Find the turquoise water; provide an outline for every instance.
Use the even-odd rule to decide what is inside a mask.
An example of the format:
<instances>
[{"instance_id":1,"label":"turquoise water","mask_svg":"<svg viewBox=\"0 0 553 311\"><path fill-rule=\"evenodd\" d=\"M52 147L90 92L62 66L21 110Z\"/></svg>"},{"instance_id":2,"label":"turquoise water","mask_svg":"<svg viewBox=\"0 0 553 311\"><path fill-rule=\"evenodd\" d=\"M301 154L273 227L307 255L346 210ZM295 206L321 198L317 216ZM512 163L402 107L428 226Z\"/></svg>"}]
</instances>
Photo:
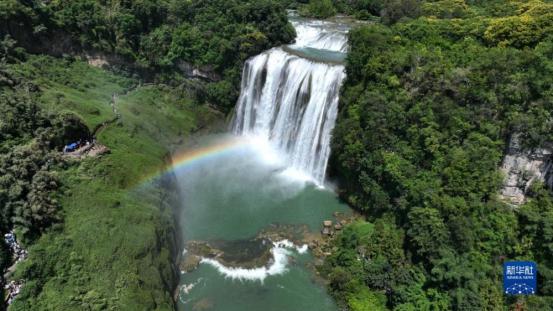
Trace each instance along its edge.
<instances>
[{"instance_id":1,"label":"turquoise water","mask_svg":"<svg viewBox=\"0 0 553 311\"><path fill-rule=\"evenodd\" d=\"M307 224L312 231L320 231L322 220L331 219L334 212L349 212L348 208L340 202L332 191L315 187L298 178L294 173L287 171L278 164L278 157L267 159L265 151L254 144L195 165L180 172L177 177L181 186L183 204L181 218L184 240L245 240L252 239L262 230L273 224ZM275 275L268 275L263 281L255 280L240 280L228 278L211 265L201 263L196 270L182 275L181 284L196 284L186 293L180 292L179 310L219 310L223 311L272 310L322 310L338 310L333 301L328 295L325 288L316 282L313 270L309 268L312 259L308 252L301 254L291 248L288 252L288 263L284 271Z\"/></svg>"},{"instance_id":2,"label":"turquoise water","mask_svg":"<svg viewBox=\"0 0 553 311\"><path fill-rule=\"evenodd\" d=\"M187 283L198 282L188 295L180 295L186 303L179 302L180 310L193 310L194 305L198 310L203 301L207 302L208 310L243 311L247 310L282 311L308 310L331 311L337 310L335 304L322 287L312 279L312 273L304 267L303 263L297 263L284 274L267 278L263 283L250 281L239 281L226 279L210 266L202 265L195 271L183 276L182 282Z\"/></svg>"},{"instance_id":3,"label":"turquoise water","mask_svg":"<svg viewBox=\"0 0 553 311\"><path fill-rule=\"evenodd\" d=\"M291 54L297 55L297 56L311 60L319 62L331 63L336 64L344 64L347 54L345 53L327 50L324 50L307 47L284 46L283 50Z\"/></svg>"}]
</instances>

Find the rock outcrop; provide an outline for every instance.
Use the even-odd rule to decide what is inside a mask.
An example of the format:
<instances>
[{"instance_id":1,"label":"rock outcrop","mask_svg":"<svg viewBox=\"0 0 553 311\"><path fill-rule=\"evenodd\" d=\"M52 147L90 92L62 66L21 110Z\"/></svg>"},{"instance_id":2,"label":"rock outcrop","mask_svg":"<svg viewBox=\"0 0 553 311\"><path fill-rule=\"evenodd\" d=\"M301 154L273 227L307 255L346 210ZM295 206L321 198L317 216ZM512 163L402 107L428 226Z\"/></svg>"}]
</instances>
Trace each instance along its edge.
<instances>
[{"instance_id":1,"label":"rock outcrop","mask_svg":"<svg viewBox=\"0 0 553 311\"><path fill-rule=\"evenodd\" d=\"M269 264L272 258L271 248L273 244L270 240L262 238L257 238L252 240L224 241L225 240L209 241L187 241L186 246L187 251L181 262L182 271L188 271L199 263L199 258L210 258L218 261L225 266L234 268L239 267L249 269L266 266Z\"/></svg>"},{"instance_id":2,"label":"rock outcrop","mask_svg":"<svg viewBox=\"0 0 553 311\"><path fill-rule=\"evenodd\" d=\"M215 70L210 66L206 66L198 67L184 61L178 61L177 64L177 68L188 78L193 78L205 80L211 82L216 82L221 80L221 76L215 72Z\"/></svg>"},{"instance_id":3,"label":"rock outcrop","mask_svg":"<svg viewBox=\"0 0 553 311\"><path fill-rule=\"evenodd\" d=\"M516 134L511 137L506 155L503 161L501 169L505 175L505 181L500 193L501 198L514 205L518 205L523 204L526 200L526 194L533 182L539 181L545 183L548 187L553 188L553 143L545 143L542 147L531 150L527 150L521 147L519 135Z\"/></svg>"}]
</instances>

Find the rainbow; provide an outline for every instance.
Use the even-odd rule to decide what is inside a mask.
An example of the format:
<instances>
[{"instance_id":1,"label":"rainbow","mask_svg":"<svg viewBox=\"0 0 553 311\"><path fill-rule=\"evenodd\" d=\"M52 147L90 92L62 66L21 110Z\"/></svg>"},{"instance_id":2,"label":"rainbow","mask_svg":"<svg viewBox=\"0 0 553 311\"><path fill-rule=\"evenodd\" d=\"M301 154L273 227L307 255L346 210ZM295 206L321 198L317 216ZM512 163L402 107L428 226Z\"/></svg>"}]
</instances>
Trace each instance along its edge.
<instances>
[{"instance_id":1,"label":"rainbow","mask_svg":"<svg viewBox=\"0 0 553 311\"><path fill-rule=\"evenodd\" d=\"M231 139L207 146L189 150L173 155L171 165L168 165L152 174L147 175L141 184L145 184L155 180L169 173L182 170L193 166L236 151L242 148L249 143L243 139Z\"/></svg>"}]
</instances>

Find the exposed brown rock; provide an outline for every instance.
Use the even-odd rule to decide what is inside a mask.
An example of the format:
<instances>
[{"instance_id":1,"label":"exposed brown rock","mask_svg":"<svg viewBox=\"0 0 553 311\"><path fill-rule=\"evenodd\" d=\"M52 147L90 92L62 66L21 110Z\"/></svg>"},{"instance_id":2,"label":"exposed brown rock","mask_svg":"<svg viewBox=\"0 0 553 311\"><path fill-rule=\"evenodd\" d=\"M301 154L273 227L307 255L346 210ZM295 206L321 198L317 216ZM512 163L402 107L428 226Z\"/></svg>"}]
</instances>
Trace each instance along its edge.
<instances>
[{"instance_id":1,"label":"exposed brown rock","mask_svg":"<svg viewBox=\"0 0 553 311\"><path fill-rule=\"evenodd\" d=\"M181 262L180 261L179 267L181 271L188 272L192 271L197 268L201 260L202 259L198 256L191 254L190 255L186 255Z\"/></svg>"}]
</instances>

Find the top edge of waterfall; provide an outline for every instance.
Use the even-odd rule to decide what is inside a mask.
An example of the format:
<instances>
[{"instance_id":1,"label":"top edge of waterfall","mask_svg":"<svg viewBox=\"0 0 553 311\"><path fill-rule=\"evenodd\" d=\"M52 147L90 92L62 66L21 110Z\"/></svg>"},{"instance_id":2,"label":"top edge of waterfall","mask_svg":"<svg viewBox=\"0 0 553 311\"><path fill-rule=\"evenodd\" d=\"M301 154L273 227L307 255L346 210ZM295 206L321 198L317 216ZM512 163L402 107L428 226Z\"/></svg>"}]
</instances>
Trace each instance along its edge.
<instances>
[{"instance_id":1,"label":"top edge of waterfall","mask_svg":"<svg viewBox=\"0 0 553 311\"><path fill-rule=\"evenodd\" d=\"M287 9L288 14L288 18L292 23L296 21L310 22L317 24L332 24L330 23L342 25L346 30L350 29L356 25L361 24L366 24L367 22L362 20L358 20L351 16L340 14L335 15L331 17L324 19L318 19L314 18L306 17L299 15L298 10Z\"/></svg>"},{"instance_id":2,"label":"top edge of waterfall","mask_svg":"<svg viewBox=\"0 0 553 311\"><path fill-rule=\"evenodd\" d=\"M348 19L337 17L331 20L321 20L302 17L298 16L294 11L289 11L289 20L296 30L297 35L293 44L287 46L300 49L303 48L308 48L345 53L348 51L349 47L347 43L347 34L352 27L352 23Z\"/></svg>"}]
</instances>

